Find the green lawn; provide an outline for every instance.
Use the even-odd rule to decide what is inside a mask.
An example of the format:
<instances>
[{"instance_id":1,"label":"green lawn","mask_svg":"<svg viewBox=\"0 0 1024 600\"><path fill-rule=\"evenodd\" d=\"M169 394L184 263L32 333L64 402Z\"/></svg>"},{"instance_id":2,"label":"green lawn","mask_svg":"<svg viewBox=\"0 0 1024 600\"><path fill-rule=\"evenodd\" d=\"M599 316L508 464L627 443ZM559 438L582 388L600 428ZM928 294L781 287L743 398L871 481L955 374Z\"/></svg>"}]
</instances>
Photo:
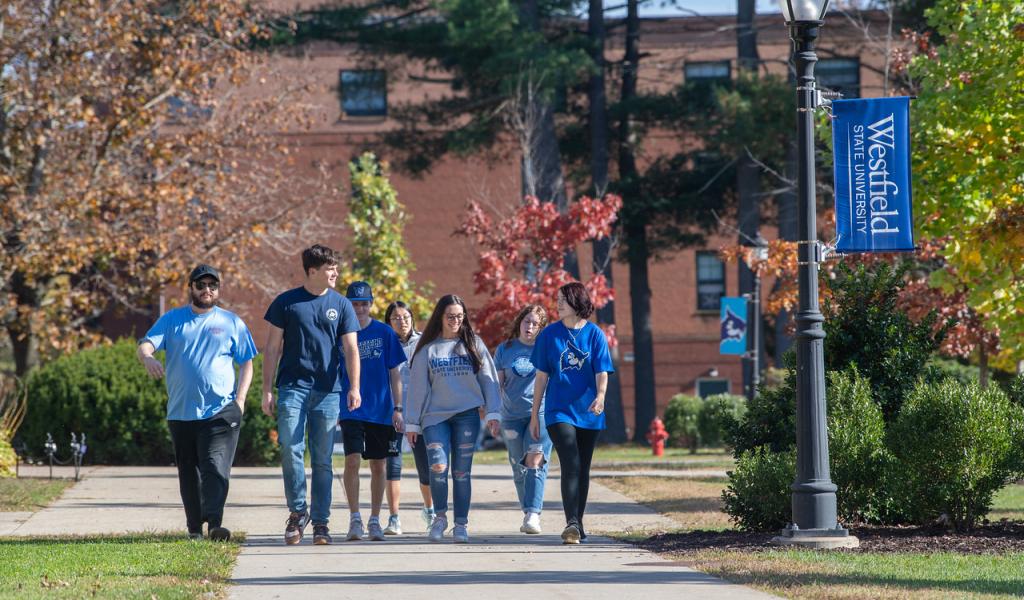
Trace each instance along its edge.
<instances>
[{"instance_id":1,"label":"green lawn","mask_svg":"<svg viewBox=\"0 0 1024 600\"><path fill-rule=\"evenodd\" d=\"M735 464L731 454L720 448L700 449L697 454L691 454L687 449L667 448L663 457L654 457L649 447L631 445L607 445L597 447L593 461L594 467L604 470L626 469L633 470L658 469L731 469ZM473 464L506 464L508 459L504 447L475 452ZM403 468L415 468L412 454L406 453L403 457ZM336 455L333 462L336 467L344 466L344 457ZM557 464L557 454L552 452L552 463Z\"/></svg>"},{"instance_id":2,"label":"green lawn","mask_svg":"<svg viewBox=\"0 0 1024 600\"><path fill-rule=\"evenodd\" d=\"M725 579L791 598L814 599L906 598L911 599L966 598L1018 598L1024 596L1024 552L996 555L968 555L954 554L820 552L777 549L763 552L709 550L668 554L672 559ZM727 482L723 479L706 478L696 479L644 477L602 478L600 482L673 519L681 531L730 529L732 525L722 510L721 492ZM1024 484L1017 483L1006 487L997 494L988 518L993 521L1005 518L1024 520ZM638 542L647 537L630 534L619 539Z\"/></svg>"},{"instance_id":3,"label":"green lawn","mask_svg":"<svg viewBox=\"0 0 1024 600\"><path fill-rule=\"evenodd\" d=\"M1012 520L1024 520L1024 483L1019 483L1007 486L998 492L994 497L992 509L987 517L991 521L997 521L1004 518Z\"/></svg>"},{"instance_id":4,"label":"green lawn","mask_svg":"<svg viewBox=\"0 0 1024 600\"><path fill-rule=\"evenodd\" d=\"M791 598L821 599L826 598L922 598L1019 598L1024 591L1024 553L997 555L964 555L948 553L922 554L880 554L783 550L764 552L732 552L716 550L707 550L672 556L700 570L732 581Z\"/></svg>"},{"instance_id":5,"label":"green lawn","mask_svg":"<svg viewBox=\"0 0 1024 600\"><path fill-rule=\"evenodd\" d=\"M129 536L63 538L0 538L0 563L3 573L0 579L0 597L23 599L81 598L92 597L183 599L222 596L239 548L237 540L230 543L192 542L179 535L141 534Z\"/></svg>"},{"instance_id":6,"label":"green lawn","mask_svg":"<svg viewBox=\"0 0 1024 600\"><path fill-rule=\"evenodd\" d=\"M74 480L64 479L8 478L0 480L0 512L19 511L35 511L44 507L62 494L64 490L74 484Z\"/></svg>"}]
</instances>

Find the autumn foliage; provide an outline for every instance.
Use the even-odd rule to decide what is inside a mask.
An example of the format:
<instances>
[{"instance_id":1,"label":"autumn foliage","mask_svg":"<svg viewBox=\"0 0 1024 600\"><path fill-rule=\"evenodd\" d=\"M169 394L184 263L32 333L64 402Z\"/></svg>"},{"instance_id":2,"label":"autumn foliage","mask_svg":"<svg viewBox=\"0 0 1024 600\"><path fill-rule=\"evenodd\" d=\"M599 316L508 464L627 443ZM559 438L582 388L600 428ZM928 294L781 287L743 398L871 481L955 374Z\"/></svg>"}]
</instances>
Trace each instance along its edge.
<instances>
[{"instance_id":1,"label":"autumn foliage","mask_svg":"<svg viewBox=\"0 0 1024 600\"><path fill-rule=\"evenodd\" d=\"M9 0L0 15L0 267L0 324L11 340L18 373L24 373L44 356L103 340L100 316L121 313L151 316L157 295L166 288L176 303L187 271L198 261L215 263L230 277L232 285L256 281L269 271L252 263L255 247L291 253L307 222L304 216L319 214L306 198L321 201L332 194L327 173L297 181L289 147L276 132L301 126L304 118L293 108L293 96L303 86L278 75L272 95L261 89L269 69L251 48L261 18L246 4L227 0L140 0L129 2L42 2L38 0Z\"/></svg>"},{"instance_id":2,"label":"autumn foliage","mask_svg":"<svg viewBox=\"0 0 1024 600\"><path fill-rule=\"evenodd\" d=\"M529 197L511 214L496 220L477 203L469 203L464 221L455 234L471 239L479 248L478 268L474 274L476 292L488 296L487 302L475 315L475 323L479 333L490 346L505 339L516 313L526 304L539 304L546 308L551 320L557 319L556 296L559 287L575 279L564 269L564 255L586 241L607 237L622 205L622 198L610 194L601 199L584 197L570 205L566 213L560 214L554 204ZM583 282L590 294L595 307L602 307L614 298L614 290L608 287L603 274L593 274ZM615 344L614 330L605 330L611 344Z\"/></svg>"}]
</instances>

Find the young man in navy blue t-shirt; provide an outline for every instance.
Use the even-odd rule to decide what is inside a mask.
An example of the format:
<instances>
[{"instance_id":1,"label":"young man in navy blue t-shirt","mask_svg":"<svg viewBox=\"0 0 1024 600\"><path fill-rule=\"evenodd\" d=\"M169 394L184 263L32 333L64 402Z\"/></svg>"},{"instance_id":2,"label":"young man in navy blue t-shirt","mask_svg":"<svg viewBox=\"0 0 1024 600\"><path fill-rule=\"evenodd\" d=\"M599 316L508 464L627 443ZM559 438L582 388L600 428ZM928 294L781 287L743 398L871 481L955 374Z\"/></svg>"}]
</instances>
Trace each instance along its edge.
<instances>
[{"instance_id":1,"label":"young man in navy blue t-shirt","mask_svg":"<svg viewBox=\"0 0 1024 600\"><path fill-rule=\"evenodd\" d=\"M329 544L331 540L328 528L333 485L332 451L341 400L341 365L343 348L346 367L352 381L359 382L360 368L357 351L358 322L350 302L333 289L338 273L337 253L327 247L315 245L303 251L304 285L281 294L272 302L264 318L270 324L263 369L263 412L272 417L276 406L279 439L282 449L282 466L287 503L290 512L285 531L285 544L299 544L309 521L314 525L314 544ZM304 459L307 425L312 474L311 502L307 504ZM345 402L353 410L360 406L359 386L348 391ZM275 382L278 395L276 403L274 396Z\"/></svg>"},{"instance_id":2,"label":"young man in navy blue t-shirt","mask_svg":"<svg viewBox=\"0 0 1024 600\"><path fill-rule=\"evenodd\" d=\"M370 317L373 295L369 285L361 280L349 285L346 296L352 303L360 326L357 338L361 369L359 385L362 405L353 410L345 406L340 407L340 422L346 456L344 474L345 488L351 515L347 540L354 541L363 538L364 529L359 509L359 472L362 458L369 461L371 476L371 514L366 531L371 541L383 541L385 537L379 518L386 485L385 472L387 458L398 455L402 449L400 433L403 429L402 408L400 401L402 394L400 365L407 360L400 339L391 327ZM346 372L342 373L342 392L346 392L352 387Z\"/></svg>"}]
</instances>

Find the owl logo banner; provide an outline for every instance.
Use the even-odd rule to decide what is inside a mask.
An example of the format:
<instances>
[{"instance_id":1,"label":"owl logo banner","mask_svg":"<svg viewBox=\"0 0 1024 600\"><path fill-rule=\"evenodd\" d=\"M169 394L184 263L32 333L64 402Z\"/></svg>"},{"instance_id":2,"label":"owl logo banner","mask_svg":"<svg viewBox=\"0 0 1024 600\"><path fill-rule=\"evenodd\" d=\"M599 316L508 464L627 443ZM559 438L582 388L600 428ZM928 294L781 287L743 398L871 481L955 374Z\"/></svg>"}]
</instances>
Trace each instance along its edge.
<instances>
[{"instance_id":1,"label":"owl logo banner","mask_svg":"<svg viewBox=\"0 0 1024 600\"><path fill-rule=\"evenodd\" d=\"M747 350L747 318L748 314L747 299L740 297L721 297L720 302L720 328L721 332L720 345L720 354L739 355L745 354Z\"/></svg>"}]
</instances>

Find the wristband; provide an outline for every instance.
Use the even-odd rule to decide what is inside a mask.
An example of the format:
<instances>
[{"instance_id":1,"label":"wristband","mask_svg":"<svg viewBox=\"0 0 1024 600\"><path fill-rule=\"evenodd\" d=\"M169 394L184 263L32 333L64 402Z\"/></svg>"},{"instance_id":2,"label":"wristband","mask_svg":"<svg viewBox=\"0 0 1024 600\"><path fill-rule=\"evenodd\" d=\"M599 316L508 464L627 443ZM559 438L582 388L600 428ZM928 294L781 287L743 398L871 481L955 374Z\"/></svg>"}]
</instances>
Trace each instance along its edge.
<instances>
[{"instance_id":1,"label":"wristband","mask_svg":"<svg viewBox=\"0 0 1024 600\"><path fill-rule=\"evenodd\" d=\"M393 408L394 412L402 413L403 411L403 407L399 406L397 406Z\"/></svg>"}]
</instances>

